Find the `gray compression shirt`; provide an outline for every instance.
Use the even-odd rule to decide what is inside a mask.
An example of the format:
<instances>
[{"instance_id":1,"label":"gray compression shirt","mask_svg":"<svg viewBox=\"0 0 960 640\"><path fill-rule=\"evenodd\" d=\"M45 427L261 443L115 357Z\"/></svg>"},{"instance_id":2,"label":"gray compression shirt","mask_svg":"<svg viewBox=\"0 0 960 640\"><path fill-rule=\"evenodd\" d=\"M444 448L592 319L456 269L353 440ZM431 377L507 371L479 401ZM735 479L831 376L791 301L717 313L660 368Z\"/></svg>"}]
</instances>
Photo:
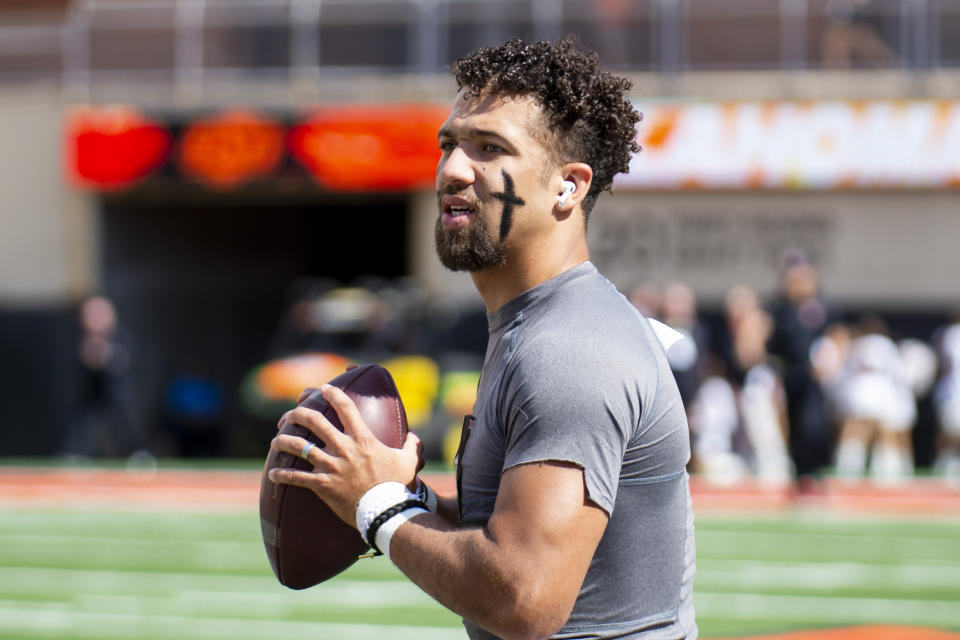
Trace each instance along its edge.
<instances>
[{"instance_id":1,"label":"gray compression shirt","mask_svg":"<svg viewBox=\"0 0 960 640\"><path fill-rule=\"evenodd\" d=\"M606 512L610 518L568 621L554 638L613 639L692 639L698 636L691 599L695 563L693 521L686 465L690 450L685 412L667 361L650 325L588 261L516 297L488 318L490 336L474 413L476 420L462 444L458 464L462 475L460 490L462 521L465 526L483 526L492 514L502 473L513 466L542 461L570 461L583 469L588 498ZM471 640L488 640L494 637L470 621L463 620Z\"/></svg>"}]
</instances>

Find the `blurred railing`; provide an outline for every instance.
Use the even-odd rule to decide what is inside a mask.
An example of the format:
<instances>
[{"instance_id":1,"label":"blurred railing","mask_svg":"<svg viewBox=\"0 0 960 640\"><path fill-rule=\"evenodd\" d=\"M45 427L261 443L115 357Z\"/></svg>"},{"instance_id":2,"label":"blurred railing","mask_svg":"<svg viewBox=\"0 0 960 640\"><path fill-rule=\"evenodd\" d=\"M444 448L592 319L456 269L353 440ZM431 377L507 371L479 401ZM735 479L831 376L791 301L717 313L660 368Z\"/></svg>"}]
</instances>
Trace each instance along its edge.
<instances>
[{"instance_id":1,"label":"blurred railing","mask_svg":"<svg viewBox=\"0 0 960 640\"><path fill-rule=\"evenodd\" d=\"M692 70L879 68L914 70L960 66L960 0L38 0L34 2L0 1L0 79L59 77L69 84L83 86L95 81L131 79L190 84L221 78L289 78L293 80L363 73L433 73L442 71L451 61L474 48L511 38L540 39L575 31L586 45L598 50L606 66L619 70L669 73Z\"/></svg>"}]
</instances>

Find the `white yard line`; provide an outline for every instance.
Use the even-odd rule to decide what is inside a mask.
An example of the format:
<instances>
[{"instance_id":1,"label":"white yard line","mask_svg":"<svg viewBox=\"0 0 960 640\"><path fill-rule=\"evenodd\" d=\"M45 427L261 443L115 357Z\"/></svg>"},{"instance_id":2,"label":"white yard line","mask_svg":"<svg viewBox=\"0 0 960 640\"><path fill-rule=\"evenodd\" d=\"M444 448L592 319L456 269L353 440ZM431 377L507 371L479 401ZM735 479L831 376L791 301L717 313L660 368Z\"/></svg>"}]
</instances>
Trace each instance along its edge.
<instances>
[{"instance_id":1,"label":"white yard line","mask_svg":"<svg viewBox=\"0 0 960 640\"><path fill-rule=\"evenodd\" d=\"M283 636L309 638L348 638L352 640L382 640L388 636L391 640L464 640L466 633L461 629L413 626L289 621L278 617L270 620L160 615L64 611L52 606L24 606L18 603L0 602L0 631L14 631L26 633L62 633L74 637L89 637L101 640L126 639L133 637L154 640L239 640L273 640Z\"/></svg>"},{"instance_id":2,"label":"white yard line","mask_svg":"<svg viewBox=\"0 0 960 640\"><path fill-rule=\"evenodd\" d=\"M951 550L955 558L960 558L956 538L946 537L904 535L895 531L872 534L855 531L846 532L833 530L788 532L747 530L743 531L713 530L705 527L700 536L718 546L747 549L757 543L768 544L772 542L803 548L808 546L835 543L845 544L852 543L862 546L869 543L888 543L893 539L899 544L914 544L926 547L933 545L941 545Z\"/></svg>"},{"instance_id":3,"label":"white yard line","mask_svg":"<svg viewBox=\"0 0 960 640\"><path fill-rule=\"evenodd\" d=\"M934 601L833 596L782 595L751 593L723 593L695 591L694 600L697 616L737 620L766 619L780 619L786 621L799 621L819 625L874 623L901 624L958 628L960 624L960 604L956 601Z\"/></svg>"},{"instance_id":4,"label":"white yard line","mask_svg":"<svg viewBox=\"0 0 960 640\"><path fill-rule=\"evenodd\" d=\"M888 585L892 588L947 588L955 590L960 586L960 564L945 563L924 565L908 564L875 565L850 562L770 562L746 560L711 560L699 564L696 579L697 585L712 584L722 584L744 588L774 587L819 590L859 586L874 587Z\"/></svg>"},{"instance_id":5,"label":"white yard line","mask_svg":"<svg viewBox=\"0 0 960 640\"><path fill-rule=\"evenodd\" d=\"M187 588L163 594L135 595L93 593L80 593L70 602L80 610L140 613L187 613L201 616L204 611L221 615L244 617L271 618L282 612L299 612L298 617L312 617L311 611L321 618L332 610L358 612L369 611L374 602L377 607L425 607L440 606L411 582L360 582L334 581L318 585L308 590L261 593L220 591Z\"/></svg>"},{"instance_id":6,"label":"white yard line","mask_svg":"<svg viewBox=\"0 0 960 640\"><path fill-rule=\"evenodd\" d=\"M20 592L36 591L42 593L56 589L77 593L112 593L129 594L132 586L151 595L177 593L187 591L217 593L251 593L259 595L298 598L313 598L329 591L349 591L360 597L379 598L393 593L402 594L409 590L421 593L417 587L405 579L390 579L389 574L370 581L353 580L342 577L305 590L295 591L281 586L272 575L262 577L226 574L176 573L21 567L0 567L0 585L13 586Z\"/></svg>"}]
</instances>

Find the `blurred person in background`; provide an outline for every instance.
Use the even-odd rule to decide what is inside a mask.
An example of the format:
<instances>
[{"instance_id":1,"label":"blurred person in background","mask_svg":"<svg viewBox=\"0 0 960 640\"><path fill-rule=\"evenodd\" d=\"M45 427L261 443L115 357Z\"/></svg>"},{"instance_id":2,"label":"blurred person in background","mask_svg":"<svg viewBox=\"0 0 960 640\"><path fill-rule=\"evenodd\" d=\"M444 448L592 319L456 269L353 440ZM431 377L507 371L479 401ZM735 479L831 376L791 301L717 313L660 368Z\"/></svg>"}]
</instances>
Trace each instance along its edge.
<instances>
[{"instance_id":1,"label":"blurred person in background","mask_svg":"<svg viewBox=\"0 0 960 640\"><path fill-rule=\"evenodd\" d=\"M762 306L756 293L747 286L735 286L727 292L724 302L726 324L731 336L733 368L736 373L735 382L740 386L739 403L744 429L754 455L754 468L758 477L766 483L779 484L789 481L792 474L792 466L786 446L787 423L785 394L782 381L769 359L766 344L773 330L773 319Z\"/></svg>"},{"instance_id":2,"label":"blurred person in background","mask_svg":"<svg viewBox=\"0 0 960 640\"><path fill-rule=\"evenodd\" d=\"M210 457L224 454L224 401L222 388L210 373L207 359L194 353L184 358L182 365L170 380L166 388L164 398L164 423L170 435L175 439L179 455L186 457Z\"/></svg>"},{"instance_id":3,"label":"blurred person in background","mask_svg":"<svg viewBox=\"0 0 960 640\"><path fill-rule=\"evenodd\" d=\"M930 342L914 337L908 337L898 341L898 348L904 376L913 396L917 414L917 419L911 432L914 466L933 467L936 445L936 437L938 429L936 416L933 406L933 393L938 373L938 358L935 350Z\"/></svg>"},{"instance_id":4,"label":"blurred person in background","mask_svg":"<svg viewBox=\"0 0 960 640\"><path fill-rule=\"evenodd\" d=\"M93 296L83 301L79 309L78 318L80 333L78 355L81 368L81 395L79 416L68 433L65 454L83 458L95 456L130 456L131 461L150 458L142 428L133 408L129 379L131 359L126 341L122 338L115 307L110 300L102 296Z\"/></svg>"},{"instance_id":5,"label":"blurred person in background","mask_svg":"<svg viewBox=\"0 0 960 640\"><path fill-rule=\"evenodd\" d=\"M740 416L736 389L727 378L721 360L713 354L708 354L705 376L695 393L688 407L692 455L692 468L708 480L720 484L735 483L748 475L749 471L746 459L737 442L740 431Z\"/></svg>"},{"instance_id":6,"label":"blurred person in background","mask_svg":"<svg viewBox=\"0 0 960 640\"><path fill-rule=\"evenodd\" d=\"M661 303L662 297L659 288L655 283L649 282L641 282L630 290L628 298L637 310L645 317L659 319L661 316Z\"/></svg>"},{"instance_id":7,"label":"blurred person in background","mask_svg":"<svg viewBox=\"0 0 960 640\"><path fill-rule=\"evenodd\" d=\"M790 249L781 257L781 279L779 296L772 306L773 327L767 343L767 352L775 359L782 373L786 399L789 435L789 449L802 490L806 488L810 480L832 461L832 434L824 395L811 363L812 346L834 319L834 314L820 295L819 273L802 251Z\"/></svg>"},{"instance_id":8,"label":"blurred person in background","mask_svg":"<svg viewBox=\"0 0 960 640\"><path fill-rule=\"evenodd\" d=\"M667 351L667 356L685 406L689 407L700 383L703 373L703 358L707 352L708 342L708 333L706 327L698 318L696 296L692 289L685 282L673 281L664 286L661 298L661 314L659 319L665 324L681 334L681 338L671 345Z\"/></svg>"},{"instance_id":9,"label":"blurred person in background","mask_svg":"<svg viewBox=\"0 0 960 640\"><path fill-rule=\"evenodd\" d=\"M873 67L895 64L897 60L896 52L882 38L883 18L880 8L875 0L828 0L826 7L827 21L821 44L822 58L825 66L829 68Z\"/></svg>"},{"instance_id":10,"label":"blurred person in background","mask_svg":"<svg viewBox=\"0 0 960 640\"><path fill-rule=\"evenodd\" d=\"M628 31L623 28L624 23L631 18L631 0L592 0L590 8L595 18L593 24L595 36L594 40L598 46L598 52L608 65L619 67L623 67L631 60L632 48L637 44L637 39L628 36Z\"/></svg>"},{"instance_id":11,"label":"blurred person in background","mask_svg":"<svg viewBox=\"0 0 960 640\"><path fill-rule=\"evenodd\" d=\"M744 286L735 286L727 292L724 302L725 332L717 336L707 366L708 373L694 397L690 420L694 441L693 449L697 469L709 477L719 480L735 480L752 470L761 481L768 484L782 484L790 482L792 469L786 446L785 402L782 384L774 368L769 364L765 344L772 330L772 321L753 290Z\"/></svg>"},{"instance_id":12,"label":"blurred person in background","mask_svg":"<svg viewBox=\"0 0 960 640\"><path fill-rule=\"evenodd\" d=\"M853 328L842 367L828 383L828 392L833 398L840 426L840 434L835 456L837 474L847 477L864 476L869 462L870 474L879 481L897 481L913 474L913 458L910 434L916 420L916 404L897 346L891 338L885 322L877 316L867 314Z\"/></svg>"},{"instance_id":13,"label":"blurred person in background","mask_svg":"<svg viewBox=\"0 0 960 640\"><path fill-rule=\"evenodd\" d=\"M850 352L850 345L853 339L851 328L844 322L833 322L826 328L821 336L816 339L811 347L810 361L816 379L824 391L824 395L829 422L835 428L839 421L839 411L836 405L837 399L836 394L830 392L839 386Z\"/></svg>"},{"instance_id":14,"label":"blurred person in background","mask_svg":"<svg viewBox=\"0 0 960 640\"><path fill-rule=\"evenodd\" d=\"M699 318L695 293L685 282L673 281L661 288L651 282L641 282L632 288L627 297L636 309L646 318L660 321L677 332L667 349L667 358L676 381L685 407L689 410L693 402L695 394L704 376L709 345L709 333L706 326Z\"/></svg>"},{"instance_id":15,"label":"blurred person in background","mask_svg":"<svg viewBox=\"0 0 960 640\"><path fill-rule=\"evenodd\" d=\"M940 375L934 390L934 405L937 415L940 432L934 469L939 472L952 477L960 477L960 311L952 323L940 330L935 340L940 361Z\"/></svg>"}]
</instances>

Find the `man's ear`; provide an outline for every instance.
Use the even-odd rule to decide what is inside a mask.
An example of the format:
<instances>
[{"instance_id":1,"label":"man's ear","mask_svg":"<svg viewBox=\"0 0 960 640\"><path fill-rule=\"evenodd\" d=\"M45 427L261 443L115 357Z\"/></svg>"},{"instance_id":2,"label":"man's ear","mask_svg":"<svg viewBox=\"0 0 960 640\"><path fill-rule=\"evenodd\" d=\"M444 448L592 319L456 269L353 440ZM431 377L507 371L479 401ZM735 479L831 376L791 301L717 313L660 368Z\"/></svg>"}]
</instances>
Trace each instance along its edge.
<instances>
[{"instance_id":1,"label":"man's ear","mask_svg":"<svg viewBox=\"0 0 960 640\"><path fill-rule=\"evenodd\" d=\"M568 214L576 209L584 199L591 185L593 172L591 167L584 163L569 163L562 166L557 174L557 200L555 207L559 213Z\"/></svg>"}]
</instances>

